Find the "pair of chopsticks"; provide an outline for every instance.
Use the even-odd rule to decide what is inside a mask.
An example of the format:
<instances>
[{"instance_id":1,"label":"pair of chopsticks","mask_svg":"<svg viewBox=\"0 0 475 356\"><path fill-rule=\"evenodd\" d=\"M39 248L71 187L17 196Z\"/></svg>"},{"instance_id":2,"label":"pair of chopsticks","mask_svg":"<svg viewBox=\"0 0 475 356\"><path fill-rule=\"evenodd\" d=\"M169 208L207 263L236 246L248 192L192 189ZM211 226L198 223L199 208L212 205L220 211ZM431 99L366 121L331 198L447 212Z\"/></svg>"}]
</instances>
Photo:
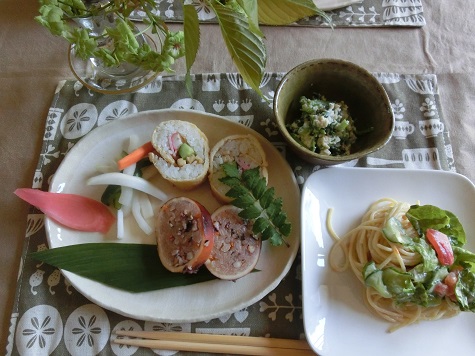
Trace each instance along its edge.
<instances>
[{"instance_id":1,"label":"pair of chopsticks","mask_svg":"<svg viewBox=\"0 0 475 356\"><path fill-rule=\"evenodd\" d=\"M196 352L223 353L244 355L295 356L304 356L315 355L308 344L305 340L298 340L256 337L204 334L173 332L157 332L116 330L115 334L119 336L129 338L115 338L113 342L119 344L156 349Z\"/></svg>"}]
</instances>

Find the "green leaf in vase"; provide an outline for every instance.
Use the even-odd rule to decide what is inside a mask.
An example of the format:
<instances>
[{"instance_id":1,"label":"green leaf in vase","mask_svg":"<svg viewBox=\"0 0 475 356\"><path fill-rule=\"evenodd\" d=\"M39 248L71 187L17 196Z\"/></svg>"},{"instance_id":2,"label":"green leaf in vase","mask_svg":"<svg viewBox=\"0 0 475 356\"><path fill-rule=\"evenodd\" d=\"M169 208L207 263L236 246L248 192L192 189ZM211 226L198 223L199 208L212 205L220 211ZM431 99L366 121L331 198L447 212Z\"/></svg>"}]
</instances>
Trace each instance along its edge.
<instances>
[{"instance_id":1,"label":"green leaf in vase","mask_svg":"<svg viewBox=\"0 0 475 356\"><path fill-rule=\"evenodd\" d=\"M192 84L190 72L196 58L200 44L200 31L198 15L194 6L190 4L190 5L183 5L184 17L184 40L186 52L185 51L186 69L186 75L185 82L188 93L191 95L192 89Z\"/></svg>"},{"instance_id":2,"label":"green leaf in vase","mask_svg":"<svg viewBox=\"0 0 475 356\"><path fill-rule=\"evenodd\" d=\"M277 7L274 0L258 0L259 20L260 23L268 25L287 25L297 21L305 17L315 16L318 15L322 17L331 24L331 20L329 17L324 11L318 9L312 0L281 0Z\"/></svg>"},{"instance_id":3,"label":"green leaf in vase","mask_svg":"<svg viewBox=\"0 0 475 356\"><path fill-rule=\"evenodd\" d=\"M261 38L252 31L250 29L248 18L244 12L238 12L234 10L232 6L227 6L223 5L218 2L213 2L211 5L217 17L221 30L224 41L236 67L246 83L255 91L262 96L260 85L266 64L266 53L265 46Z\"/></svg>"},{"instance_id":4,"label":"green leaf in vase","mask_svg":"<svg viewBox=\"0 0 475 356\"><path fill-rule=\"evenodd\" d=\"M92 280L102 283L106 285L133 293L144 292L194 284L216 279L206 268L202 268L195 274L187 274L173 273L165 269L159 259L156 245L120 243L84 243L30 253L29 257Z\"/></svg>"},{"instance_id":5,"label":"green leaf in vase","mask_svg":"<svg viewBox=\"0 0 475 356\"><path fill-rule=\"evenodd\" d=\"M263 33L261 32L259 27L258 8L258 1L256 0L237 0L237 2L242 8L246 14L249 22L249 28L252 32L261 37L265 37Z\"/></svg>"}]
</instances>

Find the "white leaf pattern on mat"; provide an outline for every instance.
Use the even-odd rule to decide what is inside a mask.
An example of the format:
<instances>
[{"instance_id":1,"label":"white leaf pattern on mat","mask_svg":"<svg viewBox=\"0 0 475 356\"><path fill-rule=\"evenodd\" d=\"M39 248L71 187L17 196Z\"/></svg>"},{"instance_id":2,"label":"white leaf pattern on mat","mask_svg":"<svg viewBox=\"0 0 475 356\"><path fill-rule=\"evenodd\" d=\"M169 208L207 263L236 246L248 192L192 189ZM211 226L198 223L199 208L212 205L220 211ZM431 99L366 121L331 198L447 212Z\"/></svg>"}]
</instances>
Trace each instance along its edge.
<instances>
[{"instance_id":1,"label":"white leaf pattern on mat","mask_svg":"<svg viewBox=\"0 0 475 356\"><path fill-rule=\"evenodd\" d=\"M138 323L132 320L125 320L120 322L114 327L113 332L110 339L112 341L116 339L129 339L129 337L121 336L115 336L115 331L119 330L126 331L142 331L142 329ZM110 345L115 355L122 356L129 356L134 354L138 349L138 347L134 346L118 344L111 342Z\"/></svg>"},{"instance_id":2,"label":"white leaf pattern on mat","mask_svg":"<svg viewBox=\"0 0 475 356\"><path fill-rule=\"evenodd\" d=\"M50 163L54 158L58 158L60 154L60 152L58 151L54 151L58 148L52 145L50 143L47 147L45 152L40 154L40 157L42 161L42 164L46 165Z\"/></svg>"},{"instance_id":3,"label":"white leaf pattern on mat","mask_svg":"<svg viewBox=\"0 0 475 356\"><path fill-rule=\"evenodd\" d=\"M268 298L272 304L268 304L264 301L259 302L260 309L258 311L263 312L270 311L267 317L273 321L277 320L277 313L281 310L289 310L285 315L285 319L292 323L294 312L298 309L302 308L293 304L293 295L289 294L286 296L284 298L288 305L278 305L276 293L271 293L273 294L268 295Z\"/></svg>"},{"instance_id":4,"label":"white leaf pattern on mat","mask_svg":"<svg viewBox=\"0 0 475 356\"><path fill-rule=\"evenodd\" d=\"M371 23L375 23L377 19L380 15L373 6L366 10L364 6L357 7L356 11L349 5L346 9L339 12L339 17L343 19L348 23L365 23L363 22Z\"/></svg>"},{"instance_id":5,"label":"white leaf pattern on mat","mask_svg":"<svg viewBox=\"0 0 475 356\"><path fill-rule=\"evenodd\" d=\"M424 117L433 117L436 115L437 111L437 109L434 101L430 98L425 98L425 99L420 108L420 111L423 112Z\"/></svg>"},{"instance_id":6,"label":"white leaf pattern on mat","mask_svg":"<svg viewBox=\"0 0 475 356\"><path fill-rule=\"evenodd\" d=\"M391 105L394 114L395 120L395 124L393 132L393 138L400 140L406 139L409 135L413 134L415 127L413 124L408 121L403 121L406 110L404 104L397 98Z\"/></svg>"},{"instance_id":7,"label":"white leaf pattern on mat","mask_svg":"<svg viewBox=\"0 0 475 356\"><path fill-rule=\"evenodd\" d=\"M178 332L191 332L191 324L189 323L180 324L174 323L167 323L149 322L145 322L144 329L146 331L155 331ZM177 351L171 350L160 350L154 349L153 352L161 356L167 356L172 355L177 353Z\"/></svg>"},{"instance_id":8,"label":"white leaf pattern on mat","mask_svg":"<svg viewBox=\"0 0 475 356\"><path fill-rule=\"evenodd\" d=\"M116 120L123 119L129 115L133 114L138 112L136 105L129 101L125 100L118 100L107 105L101 112L98 119L98 126L101 126L112 121Z\"/></svg>"},{"instance_id":9,"label":"white leaf pattern on mat","mask_svg":"<svg viewBox=\"0 0 475 356\"><path fill-rule=\"evenodd\" d=\"M171 105L172 110L173 109L184 109L195 110L205 112L205 109L203 105L198 100L189 98L182 98L184 99L180 99Z\"/></svg>"},{"instance_id":10,"label":"white leaf pattern on mat","mask_svg":"<svg viewBox=\"0 0 475 356\"><path fill-rule=\"evenodd\" d=\"M28 214L27 223L26 237L32 236L34 234L40 230L44 225L44 214Z\"/></svg>"},{"instance_id":11,"label":"white leaf pattern on mat","mask_svg":"<svg viewBox=\"0 0 475 356\"><path fill-rule=\"evenodd\" d=\"M71 107L68 111L63 117L61 123L61 132L66 139L75 139L79 138L83 136L92 130L97 121L98 117L98 113L95 105L87 103L80 103Z\"/></svg>"},{"instance_id":12,"label":"white leaf pattern on mat","mask_svg":"<svg viewBox=\"0 0 475 356\"><path fill-rule=\"evenodd\" d=\"M269 138L270 137L277 135L278 133L275 122L270 119L266 119L259 124L262 126L263 126L265 131Z\"/></svg>"},{"instance_id":13,"label":"white leaf pattern on mat","mask_svg":"<svg viewBox=\"0 0 475 356\"><path fill-rule=\"evenodd\" d=\"M60 342L63 332L63 326L60 314L54 307L47 305L37 305L27 310L19 320L15 336L15 340L18 351L20 355L47 355L52 354Z\"/></svg>"},{"instance_id":14,"label":"white leaf pattern on mat","mask_svg":"<svg viewBox=\"0 0 475 356\"><path fill-rule=\"evenodd\" d=\"M396 99L391 105L394 115L395 119L397 120L401 120L404 118L404 114L406 110L406 109L403 103L398 99Z\"/></svg>"},{"instance_id":15,"label":"white leaf pattern on mat","mask_svg":"<svg viewBox=\"0 0 475 356\"><path fill-rule=\"evenodd\" d=\"M68 318L65 325L64 338L67 350L74 356L87 355L95 355L102 351L109 339L110 331L110 324L107 316L104 310L98 306L93 304L86 304L73 311Z\"/></svg>"}]
</instances>

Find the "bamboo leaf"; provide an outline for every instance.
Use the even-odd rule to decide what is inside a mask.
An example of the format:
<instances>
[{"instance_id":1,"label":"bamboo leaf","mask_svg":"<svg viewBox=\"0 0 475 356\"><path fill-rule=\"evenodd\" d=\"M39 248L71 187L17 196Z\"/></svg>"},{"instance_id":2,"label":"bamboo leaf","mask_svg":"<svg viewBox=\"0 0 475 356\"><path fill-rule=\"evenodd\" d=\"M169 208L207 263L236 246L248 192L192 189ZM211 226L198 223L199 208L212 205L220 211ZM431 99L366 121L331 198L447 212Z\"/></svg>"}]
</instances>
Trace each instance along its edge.
<instances>
[{"instance_id":1,"label":"bamboo leaf","mask_svg":"<svg viewBox=\"0 0 475 356\"><path fill-rule=\"evenodd\" d=\"M225 6L216 1L211 5L217 17L224 41L236 67L246 83L261 96L263 95L260 89L260 85L266 65L266 52L264 44L260 36L250 30L248 19L244 13L233 10L233 8Z\"/></svg>"},{"instance_id":2,"label":"bamboo leaf","mask_svg":"<svg viewBox=\"0 0 475 356\"><path fill-rule=\"evenodd\" d=\"M281 0L277 7L274 0L258 0L258 8L259 22L268 25L287 25L293 23L306 17L317 16L322 16L327 22L331 22L331 20L325 12L318 9L312 0Z\"/></svg>"},{"instance_id":3,"label":"bamboo leaf","mask_svg":"<svg viewBox=\"0 0 475 356\"><path fill-rule=\"evenodd\" d=\"M173 273L165 269L159 259L156 245L117 243L85 243L30 253L28 257L44 262L53 266L79 275L115 288L135 293L164 289L173 287L190 285L211 280L216 278L208 272L207 268L201 268L197 274L187 274Z\"/></svg>"}]
</instances>

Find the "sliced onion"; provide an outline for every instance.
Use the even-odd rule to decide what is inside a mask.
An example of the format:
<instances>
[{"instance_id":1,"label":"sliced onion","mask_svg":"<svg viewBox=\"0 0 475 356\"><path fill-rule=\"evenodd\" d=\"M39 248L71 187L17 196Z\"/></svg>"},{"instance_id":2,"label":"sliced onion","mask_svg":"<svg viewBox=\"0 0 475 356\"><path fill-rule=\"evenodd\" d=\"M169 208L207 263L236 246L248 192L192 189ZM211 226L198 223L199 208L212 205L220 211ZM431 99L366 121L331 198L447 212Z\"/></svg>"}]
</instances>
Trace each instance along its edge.
<instances>
[{"instance_id":1,"label":"sliced onion","mask_svg":"<svg viewBox=\"0 0 475 356\"><path fill-rule=\"evenodd\" d=\"M108 173L102 174L89 178L86 185L119 185L123 187L129 187L141 191L158 199L162 201L168 200L169 198L164 192L145 179L135 176L131 176L121 173L117 172Z\"/></svg>"},{"instance_id":2,"label":"sliced onion","mask_svg":"<svg viewBox=\"0 0 475 356\"><path fill-rule=\"evenodd\" d=\"M135 194L133 198L132 207L132 213L138 225L143 231L146 235L150 235L154 232L152 228L145 219L142 214L139 196L138 194Z\"/></svg>"},{"instance_id":3,"label":"sliced onion","mask_svg":"<svg viewBox=\"0 0 475 356\"><path fill-rule=\"evenodd\" d=\"M119 239L123 239L124 235L124 213L123 209L118 209L117 212L117 238Z\"/></svg>"},{"instance_id":4,"label":"sliced onion","mask_svg":"<svg viewBox=\"0 0 475 356\"><path fill-rule=\"evenodd\" d=\"M119 203L123 205L124 206L131 206L132 202L133 194L133 189L129 187L123 186L121 186L121 194L119 198ZM123 170L123 174L131 176L133 176L135 171L136 165L137 164L132 164Z\"/></svg>"},{"instance_id":5,"label":"sliced onion","mask_svg":"<svg viewBox=\"0 0 475 356\"><path fill-rule=\"evenodd\" d=\"M115 172L117 171L117 164L115 161L111 161L109 164L105 163L106 164L97 165L96 167L96 171L100 173L104 173Z\"/></svg>"},{"instance_id":6,"label":"sliced onion","mask_svg":"<svg viewBox=\"0 0 475 356\"><path fill-rule=\"evenodd\" d=\"M140 146L140 142L138 136L135 134L133 134L129 136L129 142L127 150L127 153L130 153Z\"/></svg>"},{"instance_id":7,"label":"sliced onion","mask_svg":"<svg viewBox=\"0 0 475 356\"><path fill-rule=\"evenodd\" d=\"M142 192L136 192L137 198L138 198L141 209L142 215L143 215L145 219L149 219L153 217L155 215L154 212L153 207L150 200L148 196Z\"/></svg>"}]
</instances>

